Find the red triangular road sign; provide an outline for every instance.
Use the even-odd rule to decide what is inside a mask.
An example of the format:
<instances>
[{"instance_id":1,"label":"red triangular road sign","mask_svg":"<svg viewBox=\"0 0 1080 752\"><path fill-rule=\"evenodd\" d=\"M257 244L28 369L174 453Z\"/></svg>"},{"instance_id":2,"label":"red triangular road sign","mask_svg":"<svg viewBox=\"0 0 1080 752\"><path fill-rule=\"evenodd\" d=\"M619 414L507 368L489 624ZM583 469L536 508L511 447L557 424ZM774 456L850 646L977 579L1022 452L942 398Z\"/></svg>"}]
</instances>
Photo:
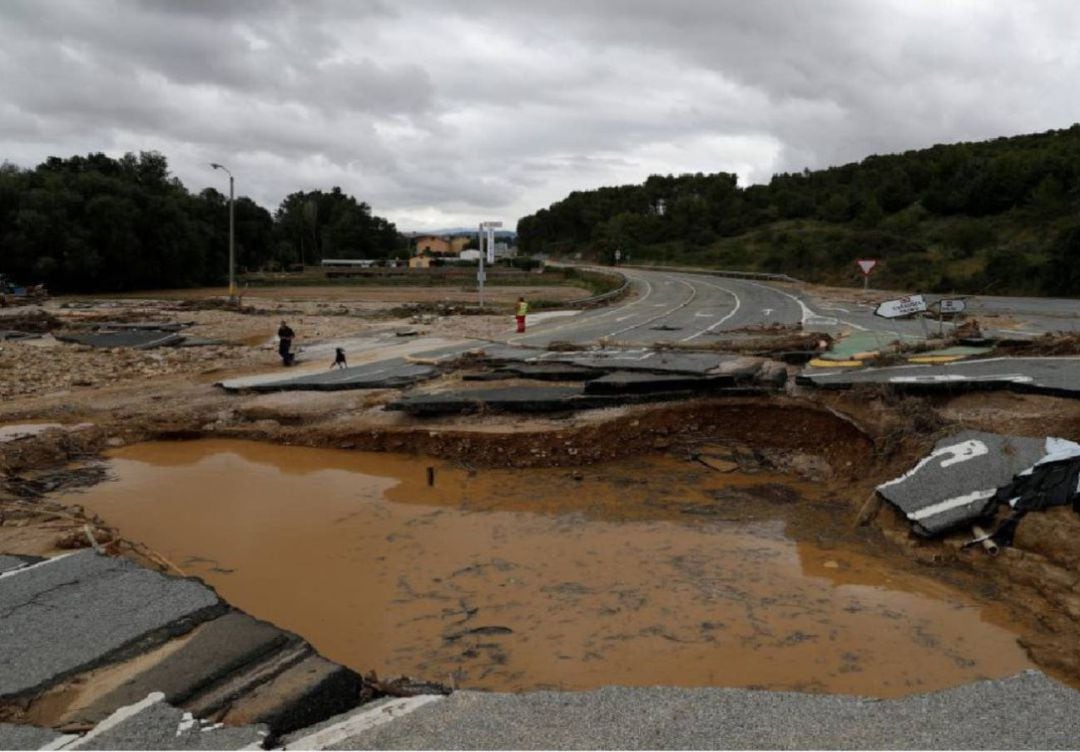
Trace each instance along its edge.
<instances>
[{"instance_id":1,"label":"red triangular road sign","mask_svg":"<svg viewBox=\"0 0 1080 752\"><path fill-rule=\"evenodd\" d=\"M878 263L877 259L858 259L856 262L864 276L869 276L871 272Z\"/></svg>"}]
</instances>

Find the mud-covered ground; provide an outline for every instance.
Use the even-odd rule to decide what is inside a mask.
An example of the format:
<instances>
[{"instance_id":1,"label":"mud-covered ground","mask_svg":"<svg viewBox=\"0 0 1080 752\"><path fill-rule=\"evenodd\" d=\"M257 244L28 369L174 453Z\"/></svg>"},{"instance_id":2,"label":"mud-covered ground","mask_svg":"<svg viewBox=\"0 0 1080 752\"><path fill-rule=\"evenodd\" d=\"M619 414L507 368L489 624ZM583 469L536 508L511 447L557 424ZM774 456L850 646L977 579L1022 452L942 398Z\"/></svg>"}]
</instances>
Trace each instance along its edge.
<instances>
[{"instance_id":1,"label":"mud-covered ground","mask_svg":"<svg viewBox=\"0 0 1080 752\"><path fill-rule=\"evenodd\" d=\"M269 370L278 364L272 337L280 318L287 319L302 341L380 333L407 326L435 336L495 336L509 325L505 315L461 316L438 306L401 311L409 292L401 290L403 298L351 309L339 300L276 300L240 313L182 300L100 300L65 308L52 300L47 312L64 325L104 320L193 322L183 333L221 343L189 348L103 351L60 343L48 336L34 340L0 342L0 425L61 423L24 438L0 437L0 553L44 554L89 543L86 527L97 542L167 569L170 563L74 507L49 501L53 492L100 480L93 460L106 449L152 439L243 438L287 444L423 454L482 468L576 466L648 452L692 460L703 446L753 447L781 470L822 487L838 504L835 515L865 529L877 553L907 567L913 560L944 580L966 577L977 596L1004 605L1025 628L1021 642L1038 665L1080 686L1080 518L1066 507L1028 516L1018 530L1016 545L992 559L979 547L962 547L966 533L935 541L918 540L892 508L874 504L873 486L906 470L940 437L964 428L1023 435L1080 438L1080 403L1028 394L986 393L930 398L899 397L880 387L826 394L792 387L787 394L628 407L543 418L480 416L418 420L380 409L396 390L229 396L212 385L225 377Z\"/></svg>"}]
</instances>

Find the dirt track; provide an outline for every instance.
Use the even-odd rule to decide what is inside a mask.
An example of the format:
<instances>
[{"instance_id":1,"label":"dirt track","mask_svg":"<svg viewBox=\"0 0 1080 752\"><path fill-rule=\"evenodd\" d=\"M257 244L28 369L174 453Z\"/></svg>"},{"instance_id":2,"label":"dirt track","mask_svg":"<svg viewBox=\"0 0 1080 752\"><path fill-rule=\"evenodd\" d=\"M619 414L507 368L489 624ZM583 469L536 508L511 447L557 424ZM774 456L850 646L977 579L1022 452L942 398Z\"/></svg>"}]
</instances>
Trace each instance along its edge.
<instances>
[{"instance_id":1,"label":"dirt track","mask_svg":"<svg viewBox=\"0 0 1080 752\"><path fill-rule=\"evenodd\" d=\"M787 396L709 400L666 406L629 407L561 417L512 421L492 416L416 421L380 409L393 392L303 393L229 397L211 385L229 375L265 370L277 361L270 342L278 315L245 314L122 301L113 309L54 311L70 319L166 317L197 322L191 333L227 344L170 351L101 351L36 341L4 343L0 365L0 424L49 422L92 425L77 431L50 430L36 437L0 444L0 552L52 554L59 546L84 545L80 510L62 509L43 500L40 492L79 481L79 474L63 471L69 461L94 456L107 448L158 438L235 437L290 444L423 454L483 467L579 466L648 451L688 457L703 443L753 447L778 467L823 487L846 505L836 513L865 520L885 556L928 564L928 571L950 582L968 577L979 596L1006 605L1026 628L1022 643L1037 664L1080 686L1080 581L1074 572L1080 561L1080 518L1065 508L1030 516L1020 528L1015 547L992 559L977 548L960 549L963 535L937 542L915 539L892 509L863 506L876 483L904 472L940 436L963 427L1026 435L1080 438L1080 404L1055 398L1001 394L902 399L876 389L840 393L794 392ZM359 315L319 315L319 302L307 301L289 319L312 336L329 337L415 324L408 320ZM434 334L461 334L461 317L429 317L419 325ZM506 325L505 317L468 317L470 326L495 332ZM118 536L102 527L98 540Z\"/></svg>"}]
</instances>

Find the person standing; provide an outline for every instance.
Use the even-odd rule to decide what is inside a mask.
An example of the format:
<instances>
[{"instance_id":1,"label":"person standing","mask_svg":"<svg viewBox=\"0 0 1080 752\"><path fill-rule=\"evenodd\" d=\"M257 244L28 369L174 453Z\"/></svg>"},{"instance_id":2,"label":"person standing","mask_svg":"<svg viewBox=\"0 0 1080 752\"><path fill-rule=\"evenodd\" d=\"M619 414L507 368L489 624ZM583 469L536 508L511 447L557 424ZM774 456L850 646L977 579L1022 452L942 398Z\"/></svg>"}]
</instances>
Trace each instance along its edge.
<instances>
[{"instance_id":1,"label":"person standing","mask_svg":"<svg viewBox=\"0 0 1080 752\"><path fill-rule=\"evenodd\" d=\"M284 366L290 366L293 364L295 357L291 350L291 345L295 335L293 331L284 320L282 320L277 333L279 338L279 352Z\"/></svg>"},{"instance_id":2,"label":"person standing","mask_svg":"<svg viewBox=\"0 0 1080 752\"><path fill-rule=\"evenodd\" d=\"M348 369L346 354L343 347L337 347L335 350L335 359L330 368L338 367L342 369Z\"/></svg>"},{"instance_id":3,"label":"person standing","mask_svg":"<svg viewBox=\"0 0 1080 752\"><path fill-rule=\"evenodd\" d=\"M515 317L516 315L517 333L523 333L526 331L526 317L528 310L528 305L523 297L519 297L518 304L517 302Z\"/></svg>"}]
</instances>

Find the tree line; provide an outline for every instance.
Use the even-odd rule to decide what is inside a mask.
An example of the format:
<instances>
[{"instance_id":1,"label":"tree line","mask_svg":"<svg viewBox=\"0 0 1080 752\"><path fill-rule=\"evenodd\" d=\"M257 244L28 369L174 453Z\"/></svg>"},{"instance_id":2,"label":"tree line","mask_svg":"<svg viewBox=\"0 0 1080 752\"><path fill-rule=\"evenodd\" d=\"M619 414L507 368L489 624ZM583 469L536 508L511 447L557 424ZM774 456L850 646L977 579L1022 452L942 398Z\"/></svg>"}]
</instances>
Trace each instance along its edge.
<instances>
[{"instance_id":1,"label":"tree line","mask_svg":"<svg viewBox=\"0 0 1080 752\"><path fill-rule=\"evenodd\" d=\"M819 170L774 175L768 184L738 187L736 176L728 173L651 176L644 183L576 192L518 222L519 246L528 253L573 254L610 262L616 250L636 261L789 273L815 282L853 283L856 258L878 258L881 262L874 286L944 292L1046 294L1080 296L1080 271L1073 265L1080 260L1080 124L1063 130L867 157L860 162Z\"/></svg>"},{"instance_id":2,"label":"tree line","mask_svg":"<svg viewBox=\"0 0 1080 752\"><path fill-rule=\"evenodd\" d=\"M143 152L114 159L100 153L67 158L51 157L33 169L22 169L6 162L0 168L0 271L25 284L43 283L60 291L113 291L223 284L228 276L228 196L210 187L194 195L169 173L166 157L156 152ZM299 264L316 264L323 258L382 258L406 254L405 241L392 222L373 214L370 207L335 187L329 190L291 193L273 213L244 196L234 202L236 266L239 271L287 268Z\"/></svg>"}]
</instances>

